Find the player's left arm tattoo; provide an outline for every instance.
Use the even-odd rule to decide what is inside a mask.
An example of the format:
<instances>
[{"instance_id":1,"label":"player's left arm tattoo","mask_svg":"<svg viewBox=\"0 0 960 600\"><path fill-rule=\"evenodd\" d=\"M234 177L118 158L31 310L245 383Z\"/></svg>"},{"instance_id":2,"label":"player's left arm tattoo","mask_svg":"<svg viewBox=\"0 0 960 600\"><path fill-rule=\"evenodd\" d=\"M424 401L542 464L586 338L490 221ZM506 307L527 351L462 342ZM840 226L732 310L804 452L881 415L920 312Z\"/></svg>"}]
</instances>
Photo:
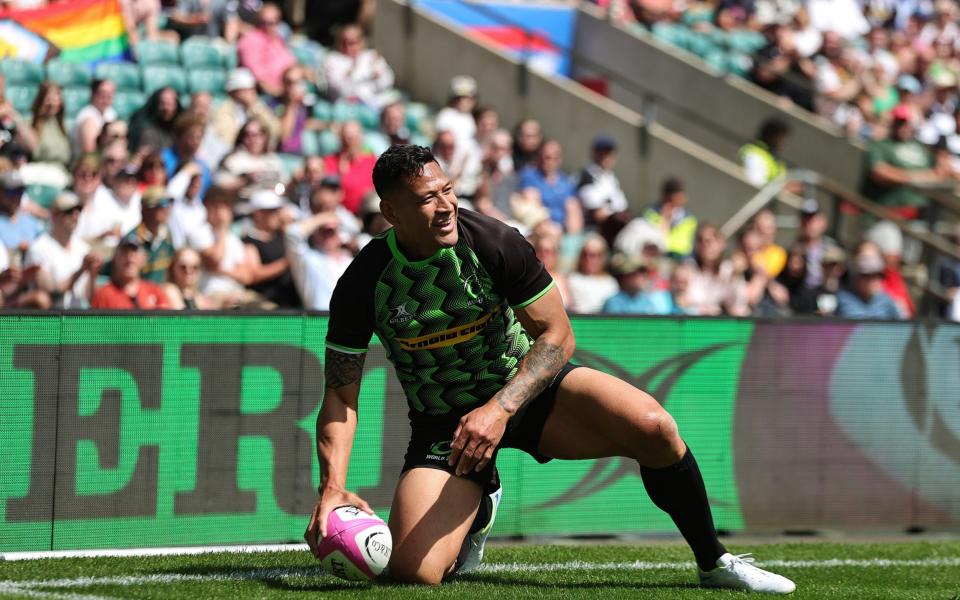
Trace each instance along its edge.
<instances>
[{"instance_id":1,"label":"player's left arm tattoo","mask_svg":"<svg viewBox=\"0 0 960 600\"><path fill-rule=\"evenodd\" d=\"M551 382L565 362L564 348L560 345L545 341L537 341L524 357L516 374L494 397L502 408L511 414L515 414L519 409L543 391Z\"/></svg>"}]
</instances>

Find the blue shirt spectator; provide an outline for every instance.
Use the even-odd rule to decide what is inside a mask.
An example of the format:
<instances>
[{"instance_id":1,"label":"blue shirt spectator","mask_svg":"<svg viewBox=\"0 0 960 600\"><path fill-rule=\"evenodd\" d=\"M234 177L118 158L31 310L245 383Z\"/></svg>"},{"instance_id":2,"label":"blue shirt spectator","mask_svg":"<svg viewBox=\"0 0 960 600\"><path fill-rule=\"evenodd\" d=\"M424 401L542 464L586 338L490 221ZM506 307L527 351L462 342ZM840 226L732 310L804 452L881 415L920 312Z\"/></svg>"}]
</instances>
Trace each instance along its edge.
<instances>
[{"instance_id":1,"label":"blue shirt spectator","mask_svg":"<svg viewBox=\"0 0 960 600\"><path fill-rule=\"evenodd\" d=\"M518 187L520 191L531 189L536 190L544 207L548 210L551 220L563 226L568 233L579 233L583 226L583 214L577 195L576 182L568 175L559 170L563 156L559 142L547 141L542 146L537 156L536 164L525 167L520 174Z\"/></svg>"},{"instance_id":2,"label":"blue shirt spectator","mask_svg":"<svg viewBox=\"0 0 960 600\"><path fill-rule=\"evenodd\" d=\"M847 290L840 290L837 295L838 304L836 314L843 317L854 319L899 319L903 318L892 298L883 291L878 292L868 300L864 300L859 296Z\"/></svg>"},{"instance_id":3,"label":"blue shirt spectator","mask_svg":"<svg viewBox=\"0 0 960 600\"><path fill-rule=\"evenodd\" d=\"M603 308L603 313L623 314L671 315L678 312L670 293L664 290L643 291L635 295L631 295L624 291L620 291L605 302Z\"/></svg>"},{"instance_id":4,"label":"blue shirt spectator","mask_svg":"<svg viewBox=\"0 0 960 600\"><path fill-rule=\"evenodd\" d=\"M0 187L2 191L0 195L0 243L13 252L21 245L26 246L33 242L43 230L41 222L21 208L21 203L24 191L23 181L18 172L10 170L0 175Z\"/></svg>"}]
</instances>

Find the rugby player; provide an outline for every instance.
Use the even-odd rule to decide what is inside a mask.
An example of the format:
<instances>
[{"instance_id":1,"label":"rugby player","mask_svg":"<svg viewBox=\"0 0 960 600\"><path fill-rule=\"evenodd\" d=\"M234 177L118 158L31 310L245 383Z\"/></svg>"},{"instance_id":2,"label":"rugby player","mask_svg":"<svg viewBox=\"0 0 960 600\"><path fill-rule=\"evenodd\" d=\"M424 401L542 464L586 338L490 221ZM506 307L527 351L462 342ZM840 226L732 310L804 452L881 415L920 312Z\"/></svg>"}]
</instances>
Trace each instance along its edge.
<instances>
[{"instance_id":1,"label":"rugby player","mask_svg":"<svg viewBox=\"0 0 960 600\"><path fill-rule=\"evenodd\" d=\"M383 344L407 396L412 433L392 505L389 524L394 544L388 575L401 583L438 584L450 576L477 568L502 495L494 460L500 448L518 448L541 462L624 456L639 461L644 486L655 504L669 514L694 552L702 585L774 593L792 593L794 582L756 567L751 558L729 554L717 537L701 474L672 417L650 395L610 375L568 363L574 350L574 335L557 289L530 245L513 227L471 211L459 210L452 184L427 148L399 144L386 151L376 163L373 176L383 215L394 227L365 246L340 279L332 296L325 355L325 393L317 424L317 448L321 471L320 496L304 536L315 555L326 528L327 515L338 506L353 505L374 512L364 500L346 489L347 469L357 423L357 406L365 352L374 332Z\"/></svg>"}]
</instances>

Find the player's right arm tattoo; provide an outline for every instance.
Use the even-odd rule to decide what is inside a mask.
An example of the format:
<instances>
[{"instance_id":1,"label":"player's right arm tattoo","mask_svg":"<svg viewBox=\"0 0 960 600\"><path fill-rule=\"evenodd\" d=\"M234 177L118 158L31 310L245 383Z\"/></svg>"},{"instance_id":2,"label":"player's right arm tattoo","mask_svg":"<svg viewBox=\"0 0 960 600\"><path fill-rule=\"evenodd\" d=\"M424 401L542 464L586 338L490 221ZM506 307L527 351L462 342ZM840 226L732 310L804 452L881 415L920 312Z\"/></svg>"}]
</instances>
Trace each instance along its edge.
<instances>
[{"instance_id":1,"label":"player's right arm tattoo","mask_svg":"<svg viewBox=\"0 0 960 600\"><path fill-rule=\"evenodd\" d=\"M325 352L325 376L327 389L335 389L353 384L358 384L361 378L366 354L362 353L353 354L341 352L327 348Z\"/></svg>"},{"instance_id":2,"label":"player's right arm tattoo","mask_svg":"<svg viewBox=\"0 0 960 600\"><path fill-rule=\"evenodd\" d=\"M543 341L537 341L524 357L519 369L513 379L504 386L496 396L497 401L507 412L514 414L524 405L546 389L565 362L563 346Z\"/></svg>"}]
</instances>

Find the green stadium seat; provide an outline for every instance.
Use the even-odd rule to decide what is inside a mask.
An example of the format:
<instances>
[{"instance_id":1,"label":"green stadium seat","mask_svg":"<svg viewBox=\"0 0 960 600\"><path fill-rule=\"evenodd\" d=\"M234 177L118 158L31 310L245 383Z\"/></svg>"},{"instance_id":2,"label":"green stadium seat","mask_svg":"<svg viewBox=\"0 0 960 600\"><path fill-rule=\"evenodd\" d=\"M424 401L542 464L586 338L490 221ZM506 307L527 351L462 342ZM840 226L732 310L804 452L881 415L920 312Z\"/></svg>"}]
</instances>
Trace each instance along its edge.
<instances>
[{"instance_id":1,"label":"green stadium seat","mask_svg":"<svg viewBox=\"0 0 960 600\"><path fill-rule=\"evenodd\" d=\"M50 209L58 195L61 193L62 189L55 186L40 184L28 184L25 190L30 199L46 209Z\"/></svg>"},{"instance_id":2,"label":"green stadium seat","mask_svg":"<svg viewBox=\"0 0 960 600\"><path fill-rule=\"evenodd\" d=\"M139 91L141 88L141 77L137 65L126 62L109 62L107 63L101 63L96 67L95 74L96 78L101 79L107 79L113 81L118 90L124 90Z\"/></svg>"},{"instance_id":3,"label":"green stadium seat","mask_svg":"<svg viewBox=\"0 0 960 600\"><path fill-rule=\"evenodd\" d=\"M182 65L188 70L213 69L223 69L225 61L224 57L219 48L206 38L199 38L191 37L180 46L180 56Z\"/></svg>"},{"instance_id":4,"label":"green stadium seat","mask_svg":"<svg viewBox=\"0 0 960 600\"><path fill-rule=\"evenodd\" d=\"M340 141L337 135L329 130L322 130L317 137L319 145L318 151L315 153L324 156L337 152L340 148ZM306 144L303 145L306 149Z\"/></svg>"},{"instance_id":5,"label":"green stadium seat","mask_svg":"<svg viewBox=\"0 0 960 600\"><path fill-rule=\"evenodd\" d=\"M741 52L734 52L727 53L727 59L726 66L728 72L743 78L747 78L750 74L753 68L753 60L749 54Z\"/></svg>"},{"instance_id":6,"label":"green stadium seat","mask_svg":"<svg viewBox=\"0 0 960 600\"><path fill-rule=\"evenodd\" d=\"M7 83L5 93L7 99L21 115L31 111L33 102L38 92L38 87L34 84L28 84L24 85Z\"/></svg>"},{"instance_id":7,"label":"green stadium seat","mask_svg":"<svg viewBox=\"0 0 960 600\"><path fill-rule=\"evenodd\" d=\"M158 41L144 40L135 46L134 50L137 60L141 67L149 65L179 65L179 54L175 45L166 42Z\"/></svg>"},{"instance_id":8,"label":"green stadium seat","mask_svg":"<svg viewBox=\"0 0 960 600\"><path fill-rule=\"evenodd\" d=\"M313 47L305 44L299 44L290 46L291 52L297 60L297 62L310 68L315 69L319 66L322 59L322 54Z\"/></svg>"},{"instance_id":9,"label":"green stadium seat","mask_svg":"<svg viewBox=\"0 0 960 600\"><path fill-rule=\"evenodd\" d=\"M658 23L653 26L652 31L655 37L664 42L679 48L687 49L687 40L690 30L686 27L682 25L669 23Z\"/></svg>"},{"instance_id":10,"label":"green stadium seat","mask_svg":"<svg viewBox=\"0 0 960 600\"><path fill-rule=\"evenodd\" d=\"M12 83L21 84L39 84L44 80L46 75L42 66L20 59L4 59L0 61L0 71L5 77L8 84Z\"/></svg>"},{"instance_id":11,"label":"green stadium seat","mask_svg":"<svg viewBox=\"0 0 960 600\"><path fill-rule=\"evenodd\" d=\"M194 93L202 91L207 91L214 95L224 95L227 76L225 71L217 69L204 69L202 70L192 70L187 73L190 92Z\"/></svg>"},{"instance_id":12,"label":"green stadium seat","mask_svg":"<svg viewBox=\"0 0 960 600\"><path fill-rule=\"evenodd\" d=\"M333 107L331 103L324 100L317 100L312 109L312 114L313 118L327 122L332 121Z\"/></svg>"},{"instance_id":13,"label":"green stadium seat","mask_svg":"<svg viewBox=\"0 0 960 600\"><path fill-rule=\"evenodd\" d=\"M57 83L62 87L75 86L89 86L92 79L92 75L89 68L85 65L57 60L52 60L46 66L47 78Z\"/></svg>"},{"instance_id":14,"label":"green stadium seat","mask_svg":"<svg viewBox=\"0 0 960 600\"><path fill-rule=\"evenodd\" d=\"M187 75L180 66L155 64L145 68L142 71L144 93L148 96L157 90L166 87L171 87L175 89L178 94L188 93Z\"/></svg>"},{"instance_id":15,"label":"green stadium seat","mask_svg":"<svg viewBox=\"0 0 960 600\"><path fill-rule=\"evenodd\" d=\"M731 31L726 34L726 44L729 49L748 54L752 54L758 51L766 45L766 39L764 35L755 31L743 30L745 31Z\"/></svg>"},{"instance_id":16,"label":"green stadium seat","mask_svg":"<svg viewBox=\"0 0 960 600\"><path fill-rule=\"evenodd\" d=\"M304 130L301 135L302 149L303 154L306 156L321 155L321 150L320 135L316 132L312 130Z\"/></svg>"},{"instance_id":17,"label":"green stadium seat","mask_svg":"<svg viewBox=\"0 0 960 600\"><path fill-rule=\"evenodd\" d=\"M709 36L703 35L696 32L691 32L686 39L686 49L699 57L704 58L712 53L721 49Z\"/></svg>"},{"instance_id":18,"label":"green stadium seat","mask_svg":"<svg viewBox=\"0 0 960 600\"><path fill-rule=\"evenodd\" d=\"M409 102L405 105L406 121L406 125L411 131L418 132L423 132L423 124L430 114L430 110L428 106L422 103L413 102Z\"/></svg>"},{"instance_id":19,"label":"green stadium seat","mask_svg":"<svg viewBox=\"0 0 960 600\"><path fill-rule=\"evenodd\" d=\"M363 124L370 119L370 113L373 113L374 125L378 117L377 113L371 109L365 106L360 104L339 101L333 104L332 116L332 120L339 123L343 123L352 120L356 120Z\"/></svg>"},{"instance_id":20,"label":"green stadium seat","mask_svg":"<svg viewBox=\"0 0 960 600\"><path fill-rule=\"evenodd\" d=\"M144 105L146 101L146 95L140 91L122 90L117 92L114 98L113 107L116 111L121 119L128 120L133 113Z\"/></svg>"},{"instance_id":21,"label":"green stadium seat","mask_svg":"<svg viewBox=\"0 0 960 600\"><path fill-rule=\"evenodd\" d=\"M236 68L238 65L238 60L236 46L231 44L226 50L223 56L224 58L224 66L229 70Z\"/></svg>"},{"instance_id":22,"label":"green stadium seat","mask_svg":"<svg viewBox=\"0 0 960 600\"><path fill-rule=\"evenodd\" d=\"M723 73L728 72L728 60L727 53L721 49L717 49L701 58L711 67Z\"/></svg>"},{"instance_id":23,"label":"green stadium seat","mask_svg":"<svg viewBox=\"0 0 960 600\"><path fill-rule=\"evenodd\" d=\"M86 105L90 102L91 92L90 87L82 86L63 87L63 97L66 116L72 118Z\"/></svg>"},{"instance_id":24,"label":"green stadium seat","mask_svg":"<svg viewBox=\"0 0 960 600\"><path fill-rule=\"evenodd\" d=\"M285 153L277 153L276 155L282 164L286 178L289 179L295 171L301 168L304 162L303 156Z\"/></svg>"}]
</instances>

